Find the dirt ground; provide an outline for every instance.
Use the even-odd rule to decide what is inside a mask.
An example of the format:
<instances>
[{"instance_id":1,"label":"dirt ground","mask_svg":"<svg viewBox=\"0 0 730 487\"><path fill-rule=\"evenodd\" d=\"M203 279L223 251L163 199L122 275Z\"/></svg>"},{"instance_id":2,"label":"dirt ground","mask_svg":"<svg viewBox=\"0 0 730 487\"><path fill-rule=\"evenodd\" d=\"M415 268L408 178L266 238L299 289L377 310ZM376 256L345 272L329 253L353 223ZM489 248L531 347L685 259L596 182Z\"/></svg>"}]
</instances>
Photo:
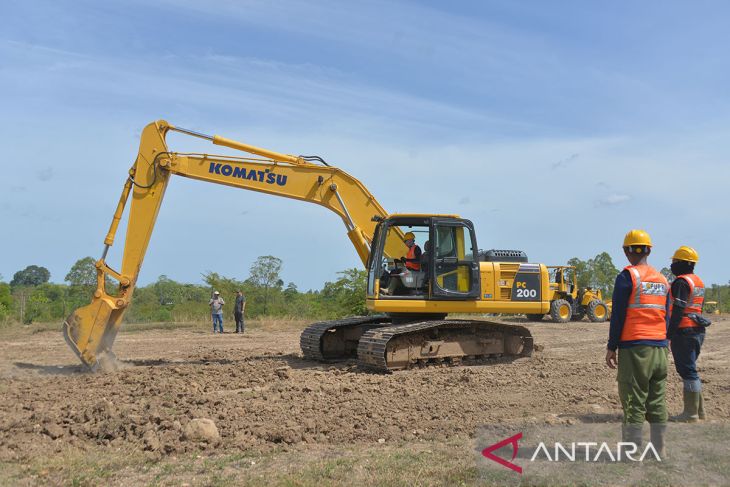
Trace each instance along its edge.
<instances>
[{"instance_id":1,"label":"dirt ground","mask_svg":"<svg viewBox=\"0 0 730 487\"><path fill-rule=\"evenodd\" d=\"M407 467L424 471L423 458L451 458L462 471L439 472L436 482L475 482L471 450L476 428L482 424L529 422L550 424L619 421L621 416L614 375L604 364L607 324L579 323L527 323L541 349L531 357L508 363L453 367L432 367L379 375L361 370L353 363L320 364L302 360L298 342L301 323L261 323L242 335L214 335L201 326L147 330L140 326L119 333L114 350L126 366L116 373L91 374L84 371L57 332L25 328L0 334L0 484L213 484L238 483L245 481L303 484L344 480L387 480L388 476L371 479L367 464L398 471L392 455L402 455ZM730 422L730 318L715 317L700 358L708 416L715 421ZM187 439L186 426L194 417L214 420L221 438L207 442ZM671 413L680 411L681 382L672 366L667 397ZM305 470L311 477L291 476Z\"/></svg>"}]
</instances>

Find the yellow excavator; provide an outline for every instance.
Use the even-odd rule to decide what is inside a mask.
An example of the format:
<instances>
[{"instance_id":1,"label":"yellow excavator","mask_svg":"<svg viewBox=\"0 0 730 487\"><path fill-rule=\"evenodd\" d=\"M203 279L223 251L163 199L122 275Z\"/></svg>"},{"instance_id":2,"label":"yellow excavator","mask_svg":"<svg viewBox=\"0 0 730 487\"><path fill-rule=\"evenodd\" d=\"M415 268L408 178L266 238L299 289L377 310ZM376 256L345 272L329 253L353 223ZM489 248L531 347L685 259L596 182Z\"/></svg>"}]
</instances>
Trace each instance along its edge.
<instances>
[{"instance_id":1,"label":"yellow excavator","mask_svg":"<svg viewBox=\"0 0 730 487\"><path fill-rule=\"evenodd\" d=\"M479 251L472 222L455 215L421 214L388 214L362 183L339 168L333 167L317 156L297 156L278 153L218 136L211 136L177 127L161 120L144 127L137 158L129 171L105 241L102 256L97 262L97 286L91 303L74 311L62 325L66 341L84 364L95 370L113 366L116 360L111 349L132 297L160 207L171 176L175 175L320 204L337 214L344 223L349 238L368 272L366 303L373 315L315 323L304 329L299 342L305 358L324 361L356 357L361 365L385 372L430 363L456 363L473 358L531 356L534 339L526 327L476 319L445 319L450 314L474 314L497 313L544 315L549 312L553 295L547 265L527 262L525 254L518 251ZM170 151L165 138L171 130L246 153L246 158ZM105 261L130 196L131 200L121 268L116 271ZM404 240L407 235L421 251L416 263ZM114 290L105 287L108 280L119 283Z\"/></svg>"}]
</instances>

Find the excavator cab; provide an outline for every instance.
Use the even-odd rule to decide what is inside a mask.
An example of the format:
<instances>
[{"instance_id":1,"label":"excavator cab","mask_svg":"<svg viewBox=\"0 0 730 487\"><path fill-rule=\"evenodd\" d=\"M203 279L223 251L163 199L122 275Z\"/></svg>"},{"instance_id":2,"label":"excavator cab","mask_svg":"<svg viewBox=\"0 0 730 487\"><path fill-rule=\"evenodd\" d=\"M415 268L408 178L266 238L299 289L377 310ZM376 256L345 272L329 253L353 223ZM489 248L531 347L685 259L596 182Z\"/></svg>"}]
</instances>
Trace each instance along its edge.
<instances>
[{"instance_id":1,"label":"excavator cab","mask_svg":"<svg viewBox=\"0 0 730 487\"><path fill-rule=\"evenodd\" d=\"M468 220L452 216L394 215L379 222L374 234L372 249L368 264L368 297L377 299L410 300L473 300L479 298L480 278L478 252L473 224ZM404 236L411 232L415 237L415 252L406 245Z\"/></svg>"}]
</instances>

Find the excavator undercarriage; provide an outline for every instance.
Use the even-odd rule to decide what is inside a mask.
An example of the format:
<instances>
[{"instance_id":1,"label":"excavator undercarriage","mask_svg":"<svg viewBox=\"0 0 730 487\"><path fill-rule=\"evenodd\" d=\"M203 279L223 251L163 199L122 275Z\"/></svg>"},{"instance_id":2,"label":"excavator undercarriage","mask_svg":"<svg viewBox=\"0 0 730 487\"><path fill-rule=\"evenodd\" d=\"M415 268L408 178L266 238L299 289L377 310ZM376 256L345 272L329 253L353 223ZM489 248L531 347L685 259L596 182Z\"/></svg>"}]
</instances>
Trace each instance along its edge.
<instances>
[{"instance_id":1,"label":"excavator undercarriage","mask_svg":"<svg viewBox=\"0 0 730 487\"><path fill-rule=\"evenodd\" d=\"M457 365L464 361L473 359L530 357L533 350L533 339L528 329L522 326L502 324L497 322L474 320L429 320L395 324L389 317L378 315L315 323L306 328L301 335L300 343L304 358L321 361L340 360L356 358L361 366L381 372L389 372L419 366L443 363Z\"/></svg>"}]
</instances>

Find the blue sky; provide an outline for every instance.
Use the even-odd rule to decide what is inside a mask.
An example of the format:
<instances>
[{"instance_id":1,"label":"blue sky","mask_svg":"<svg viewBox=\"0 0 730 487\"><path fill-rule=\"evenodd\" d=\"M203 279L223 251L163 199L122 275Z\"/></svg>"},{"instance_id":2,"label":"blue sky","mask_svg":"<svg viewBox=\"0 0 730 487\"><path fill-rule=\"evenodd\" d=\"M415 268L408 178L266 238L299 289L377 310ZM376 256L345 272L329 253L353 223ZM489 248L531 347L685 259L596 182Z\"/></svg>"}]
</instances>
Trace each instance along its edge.
<instances>
[{"instance_id":1,"label":"blue sky","mask_svg":"<svg viewBox=\"0 0 730 487\"><path fill-rule=\"evenodd\" d=\"M730 224L724 196L730 187L727 146L730 123L730 32L727 28L730 8L726 2L589 2L579 1L383 2L165 1L5 1L0 6L5 23L0 35L0 128L4 151L0 184L0 272L6 281L27 264L45 265L58 283L78 257L97 256L144 124L162 118L182 127L225 136L286 153L317 154L362 180L389 212L456 213L475 221L480 247L523 249L533 261L557 264L609 250L619 268L625 264L620 245L628 228L646 228L655 240L652 263L665 266L677 245L693 245L702 257L697 271L710 283L730 280L726 254ZM170 183L139 281L145 284L164 274L179 281L196 282L208 270L243 279L257 256L271 254L284 260L283 277L303 289L318 288L340 270L360 265L339 218L319 206L177 178ZM172 150L224 152L199 141L172 135ZM119 261L121 237L109 257L113 267Z\"/></svg>"}]
</instances>

